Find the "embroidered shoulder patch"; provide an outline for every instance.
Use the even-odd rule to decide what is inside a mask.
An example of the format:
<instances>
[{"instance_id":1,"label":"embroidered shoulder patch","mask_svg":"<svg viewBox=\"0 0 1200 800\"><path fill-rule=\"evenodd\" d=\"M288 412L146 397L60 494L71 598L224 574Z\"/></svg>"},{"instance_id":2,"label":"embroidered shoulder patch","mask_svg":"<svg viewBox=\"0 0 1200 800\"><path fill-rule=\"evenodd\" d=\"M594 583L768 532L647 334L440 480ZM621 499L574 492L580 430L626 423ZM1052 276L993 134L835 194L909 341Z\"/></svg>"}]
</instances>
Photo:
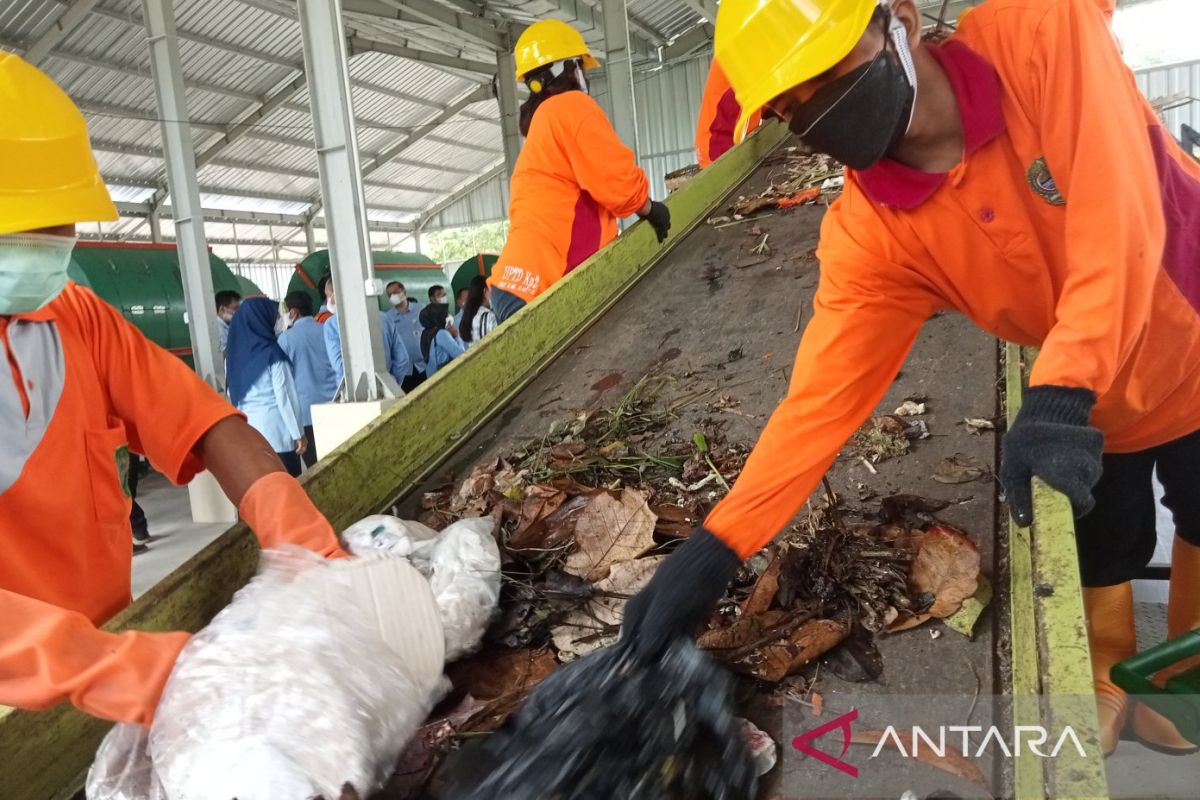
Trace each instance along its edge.
<instances>
[{"instance_id":1,"label":"embroidered shoulder patch","mask_svg":"<svg viewBox=\"0 0 1200 800\"><path fill-rule=\"evenodd\" d=\"M1027 180L1032 190L1045 201L1053 205L1065 205L1065 199L1059 190L1044 157L1039 156L1030 166L1027 171Z\"/></svg>"}]
</instances>

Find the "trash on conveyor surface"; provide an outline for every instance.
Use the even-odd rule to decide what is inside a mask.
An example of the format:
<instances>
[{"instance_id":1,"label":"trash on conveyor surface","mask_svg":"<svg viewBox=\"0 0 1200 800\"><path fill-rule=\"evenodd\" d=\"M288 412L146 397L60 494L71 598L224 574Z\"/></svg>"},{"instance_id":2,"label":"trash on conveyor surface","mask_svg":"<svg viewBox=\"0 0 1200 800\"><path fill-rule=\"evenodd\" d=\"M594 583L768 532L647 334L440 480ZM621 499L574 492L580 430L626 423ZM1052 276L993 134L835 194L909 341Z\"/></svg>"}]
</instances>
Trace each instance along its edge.
<instances>
[{"instance_id":1,"label":"trash on conveyor surface","mask_svg":"<svg viewBox=\"0 0 1200 800\"><path fill-rule=\"evenodd\" d=\"M640 379L611 406L568 413L533 438L472 467L460 481L423 495L421 521L435 530L461 516L493 518L504 568L499 608L478 651L448 666L452 694L411 741L391 786L398 797L470 797L500 760L466 759L479 770L463 784L463 763L451 757L459 746L478 753L480 740L498 742L483 752L521 752L516 744L548 737L569 716L534 719L547 705L534 690L548 680L552 696L567 697L563 682L583 664L599 662L613 667L624 605L646 582L678 541L687 537L741 471L750 445L728 434L723 419L739 410L740 400L729 385L681 389L670 374ZM989 598L981 591L979 553L968 537L933 516L952 503L913 495L889 495L867 505L847 502L827 488L826 496L810 501L807 518L745 563L697 641L714 677L726 670L755 680L753 692L766 696L799 680L811 692L816 664L849 681L875 680L885 667L874 637L941 618L967 636ZM622 745L592 730L626 724L625 713L658 736L663 704L639 713L631 698L594 710L583 697L571 709L598 715L581 734L598 753L612 754ZM549 781L538 766L533 776L505 766L491 796L522 797L519 780ZM907 446L920 446L919 419L887 415L882 422ZM629 779L630 770L611 777L575 762L564 772L581 781ZM556 741L530 760L541 766L566 757ZM682 423L680 410L702 408L698 423ZM595 797L581 789L547 797ZM444 795L447 780L458 786L459 795ZM589 672L580 681L600 680Z\"/></svg>"},{"instance_id":2,"label":"trash on conveyor surface","mask_svg":"<svg viewBox=\"0 0 1200 800\"><path fill-rule=\"evenodd\" d=\"M729 212L735 220L773 209L784 209L800 205L822 203L827 204L840 195L844 184L843 167L830 157L822 154L806 154L801 148L791 147L783 153L768 160L772 167L769 186L757 196L739 197L730 207Z\"/></svg>"}]
</instances>

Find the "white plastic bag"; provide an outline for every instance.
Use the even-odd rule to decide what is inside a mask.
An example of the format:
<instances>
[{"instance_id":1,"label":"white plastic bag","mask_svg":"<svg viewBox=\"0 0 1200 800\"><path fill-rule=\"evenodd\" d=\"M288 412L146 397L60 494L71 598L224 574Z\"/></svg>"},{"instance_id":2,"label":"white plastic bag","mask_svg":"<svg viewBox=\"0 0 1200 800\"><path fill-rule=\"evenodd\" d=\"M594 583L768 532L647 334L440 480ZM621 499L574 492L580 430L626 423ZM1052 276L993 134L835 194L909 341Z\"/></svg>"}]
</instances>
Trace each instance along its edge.
<instances>
[{"instance_id":1,"label":"white plastic bag","mask_svg":"<svg viewBox=\"0 0 1200 800\"><path fill-rule=\"evenodd\" d=\"M359 521L345 531L342 537L350 551L357 556L381 552L405 557L428 579L438 606L445 635L446 659L451 661L468 654L477 648L498 603L500 588L500 552L492 533L495 522L489 518L464 518L437 532L420 523L385 515L374 515Z\"/></svg>"},{"instance_id":2,"label":"white plastic bag","mask_svg":"<svg viewBox=\"0 0 1200 800\"><path fill-rule=\"evenodd\" d=\"M186 645L163 693L149 737L149 749L121 725L106 738L89 777L89 796L111 800L302 800L317 796L336 800L347 783L364 797L383 783L402 748L440 697L444 647L438 609L427 581L406 561L381 555L329 562L298 548L264 551L260 574L236 595L232 603Z\"/></svg>"},{"instance_id":3,"label":"white plastic bag","mask_svg":"<svg viewBox=\"0 0 1200 800\"><path fill-rule=\"evenodd\" d=\"M149 730L141 725L121 722L113 727L100 745L86 782L86 797L90 800L169 800L155 775L149 753Z\"/></svg>"}]
</instances>

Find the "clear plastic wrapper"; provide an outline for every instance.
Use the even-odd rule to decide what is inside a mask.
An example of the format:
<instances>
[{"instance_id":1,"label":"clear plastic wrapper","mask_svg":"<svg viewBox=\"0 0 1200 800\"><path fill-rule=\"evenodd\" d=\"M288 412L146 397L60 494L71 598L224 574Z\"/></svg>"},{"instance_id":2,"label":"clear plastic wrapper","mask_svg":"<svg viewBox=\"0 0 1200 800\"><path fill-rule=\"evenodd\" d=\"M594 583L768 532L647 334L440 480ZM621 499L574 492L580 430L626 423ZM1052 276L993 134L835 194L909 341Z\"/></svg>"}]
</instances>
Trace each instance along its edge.
<instances>
[{"instance_id":1,"label":"clear plastic wrapper","mask_svg":"<svg viewBox=\"0 0 1200 800\"><path fill-rule=\"evenodd\" d=\"M462 657L476 649L498 604L500 589L500 552L493 535L494 521L490 518L462 519L437 532L419 523L384 515L374 515L363 519L345 531L342 538L356 557L378 552L405 557L428 579L441 614L448 661Z\"/></svg>"},{"instance_id":2,"label":"clear plastic wrapper","mask_svg":"<svg viewBox=\"0 0 1200 800\"><path fill-rule=\"evenodd\" d=\"M149 730L141 725L129 723L121 723L114 726L106 736L98 750L86 782L86 797L90 800L169 800L155 774L149 754Z\"/></svg>"},{"instance_id":3,"label":"clear plastic wrapper","mask_svg":"<svg viewBox=\"0 0 1200 800\"><path fill-rule=\"evenodd\" d=\"M402 748L439 698L444 650L438 610L426 580L404 561L383 556L328 562L300 548L264 551L260 572L209 625L186 645L165 689L147 743L127 726L118 726L103 743L88 781L89 798L96 800L278 800L337 799L347 784L364 797L384 782Z\"/></svg>"}]
</instances>

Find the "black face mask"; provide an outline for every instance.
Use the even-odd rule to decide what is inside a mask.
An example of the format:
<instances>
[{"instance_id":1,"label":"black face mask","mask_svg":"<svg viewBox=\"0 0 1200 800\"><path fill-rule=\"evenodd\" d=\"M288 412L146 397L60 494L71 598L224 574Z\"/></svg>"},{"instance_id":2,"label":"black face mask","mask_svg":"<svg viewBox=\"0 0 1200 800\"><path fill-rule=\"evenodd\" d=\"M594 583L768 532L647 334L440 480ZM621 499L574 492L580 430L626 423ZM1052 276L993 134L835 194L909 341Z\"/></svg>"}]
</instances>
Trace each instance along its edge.
<instances>
[{"instance_id":1,"label":"black face mask","mask_svg":"<svg viewBox=\"0 0 1200 800\"><path fill-rule=\"evenodd\" d=\"M788 127L813 149L829 155L851 168L861 170L876 164L906 133L916 92L897 58L885 49L871 61L836 79L819 90L806 102L793 104Z\"/></svg>"}]
</instances>

